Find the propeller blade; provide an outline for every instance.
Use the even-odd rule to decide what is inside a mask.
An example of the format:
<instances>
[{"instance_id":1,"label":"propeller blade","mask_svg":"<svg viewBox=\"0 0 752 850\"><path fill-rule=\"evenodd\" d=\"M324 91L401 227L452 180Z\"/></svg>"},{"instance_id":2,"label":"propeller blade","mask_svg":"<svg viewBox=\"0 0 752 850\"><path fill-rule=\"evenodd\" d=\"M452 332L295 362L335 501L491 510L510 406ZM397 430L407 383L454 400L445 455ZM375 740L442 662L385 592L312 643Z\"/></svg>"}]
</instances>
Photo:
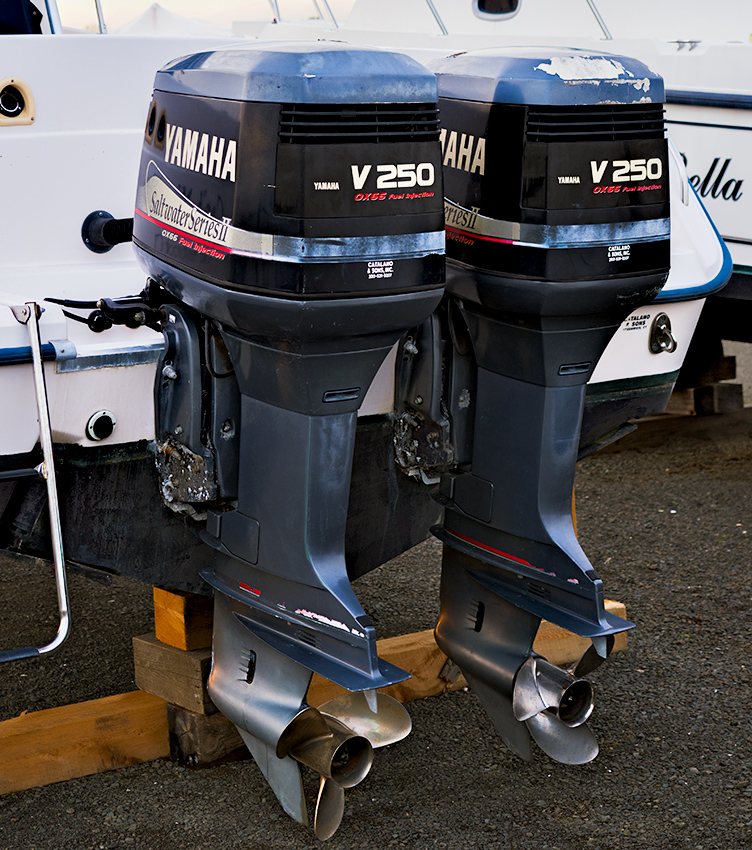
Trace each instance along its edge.
<instances>
[{"instance_id":1,"label":"propeller blade","mask_svg":"<svg viewBox=\"0 0 752 850\"><path fill-rule=\"evenodd\" d=\"M337 719L354 733L368 739L373 748L383 747L403 739L409 734L412 728L412 722L409 714L402 704L393 698L383 693L371 691L372 697L363 692L348 693L327 702L318 707L321 712ZM371 702L375 702L375 712L371 706Z\"/></svg>"},{"instance_id":2,"label":"propeller blade","mask_svg":"<svg viewBox=\"0 0 752 850\"><path fill-rule=\"evenodd\" d=\"M598 745L595 737L587 724L571 727L564 724L549 712L543 712L525 721L527 727L534 740L543 751L552 758L562 763L574 765L587 763L593 760L598 754Z\"/></svg>"},{"instance_id":3,"label":"propeller blade","mask_svg":"<svg viewBox=\"0 0 752 850\"><path fill-rule=\"evenodd\" d=\"M340 825L344 812L344 790L334 781L321 777L319 790L314 819L314 832L317 838L323 841L332 837Z\"/></svg>"},{"instance_id":4,"label":"propeller blade","mask_svg":"<svg viewBox=\"0 0 752 850\"><path fill-rule=\"evenodd\" d=\"M318 709L307 705L292 719L278 739L276 747L276 754L280 759L290 755L297 749L315 739L327 738L331 736L330 730Z\"/></svg>"},{"instance_id":5,"label":"propeller blade","mask_svg":"<svg viewBox=\"0 0 752 850\"><path fill-rule=\"evenodd\" d=\"M516 674L514 687L512 704L515 718L519 721L524 721L534 716L549 707L543 700L538 687L536 656L531 656L523 663Z\"/></svg>"},{"instance_id":6,"label":"propeller blade","mask_svg":"<svg viewBox=\"0 0 752 850\"><path fill-rule=\"evenodd\" d=\"M470 687L474 691L490 718L496 730L510 750L525 761L532 761L533 753L530 737L526 725L515 718L511 699L501 692L490 687L481 681L464 673Z\"/></svg>"}]
</instances>

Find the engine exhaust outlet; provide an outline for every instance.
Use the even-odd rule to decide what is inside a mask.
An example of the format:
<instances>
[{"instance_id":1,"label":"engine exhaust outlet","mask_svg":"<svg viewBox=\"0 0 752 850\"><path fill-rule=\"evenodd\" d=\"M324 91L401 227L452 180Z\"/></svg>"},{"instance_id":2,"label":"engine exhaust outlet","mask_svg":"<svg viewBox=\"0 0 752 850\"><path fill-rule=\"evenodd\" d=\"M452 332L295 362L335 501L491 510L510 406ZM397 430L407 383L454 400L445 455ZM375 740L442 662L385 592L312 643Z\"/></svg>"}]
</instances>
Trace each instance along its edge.
<instances>
[{"instance_id":1,"label":"engine exhaust outlet","mask_svg":"<svg viewBox=\"0 0 752 850\"><path fill-rule=\"evenodd\" d=\"M313 707L306 707L294 718L283 732L277 744L276 753L279 758L289 756L317 772L326 779L330 779L341 788L351 788L358 784L367 776L373 761L373 748L367 738L355 734L347 727L334 718L323 714Z\"/></svg>"},{"instance_id":2,"label":"engine exhaust outlet","mask_svg":"<svg viewBox=\"0 0 752 850\"><path fill-rule=\"evenodd\" d=\"M516 719L522 721L528 720L543 711L550 711L565 725L571 728L578 727L585 723L592 713L594 701L594 692L592 684L584 679L577 679L570 673L555 666L541 657L532 656L523 663L516 674L513 696L513 708Z\"/></svg>"}]
</instances>

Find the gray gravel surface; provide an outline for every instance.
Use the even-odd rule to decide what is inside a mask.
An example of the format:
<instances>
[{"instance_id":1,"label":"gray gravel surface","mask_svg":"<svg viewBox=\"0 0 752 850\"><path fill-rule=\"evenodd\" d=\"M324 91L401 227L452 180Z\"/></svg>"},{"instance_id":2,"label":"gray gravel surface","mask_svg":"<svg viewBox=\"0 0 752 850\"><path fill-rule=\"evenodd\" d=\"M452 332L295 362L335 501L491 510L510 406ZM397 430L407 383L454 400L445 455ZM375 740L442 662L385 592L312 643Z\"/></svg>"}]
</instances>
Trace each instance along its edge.
<instances>
[{"instance_id":1,"label":"gray gravel surface","mask_svg":"<svg viewBox=\"0 0 752 850\"><path fill-rule=\"evenodd\" d=\"M752 598L751 548L752 410L732 415L652 422L611 450L581 462L576 487L580 540L605 582L608 597L623 601L637 629L630 634L628 651L614 656L592 676L598 699L592 723L602 749L596 761L583 767L560 766L538 751L532 764L522 763L504 749L472 692L460 692L409 704L415 730L405 741L378 752L371 775L348 793L343 824L328 848L425 848L529 850L735 848L752 846L751 629L748 615ZM0 797L0 847L9 850L227 848L262 849L319 847L309 831L286 818L251 760L192 770L160 761ZM133 689L130 636L151 630L150 589L118 578L106 586L75 574L71 577L75 635L57 656L38 662L22 662L0 669L0 717ZM433 626L438 602L439 546L429 542L357 582L356 589L382 637ZM54 626L54 603L42 586L52 581L46 563L9 557L0 564L3 590L0 646L48 637Z\"/></svg>"}]
</instances>

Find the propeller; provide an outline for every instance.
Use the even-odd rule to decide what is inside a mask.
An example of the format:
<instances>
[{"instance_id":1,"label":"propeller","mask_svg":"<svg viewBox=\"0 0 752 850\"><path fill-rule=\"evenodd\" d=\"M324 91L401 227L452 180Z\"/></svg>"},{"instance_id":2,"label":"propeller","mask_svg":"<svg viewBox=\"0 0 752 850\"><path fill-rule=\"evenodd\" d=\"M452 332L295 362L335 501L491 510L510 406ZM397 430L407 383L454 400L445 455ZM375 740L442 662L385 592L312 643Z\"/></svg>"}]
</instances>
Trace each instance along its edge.
<instances>
[{"instance_id":1,"label":"propeller","mask_svg":"<svg viewBox=\"0 0 752 850\"><path fill-rule=\"evenodd\" d=\"M276 757L282 761L288 756L316 771L321 776L314 818L314 832L319 840L326 840L334 834L339 826L344 812L344 789L353 787L363 780L370 770L373 759L373 747L365 736L358 734L335 717L321 712L316 708L307 705L290 721L277 742Z\"/></svg>"},{"instance_id":2,"label":"propeller","mask_svg":"<svg viewBox=\"0 0 752 850\"><path fill-rule=\"evenodd\" d=\"M512 701L513 712L517 721L524 722L533 738L541 749L557 761L569 764L584 764L595 758L598 752L598 747L595 737L586 722L593 710L593 687L587 680L575 677L572 672L559 668L537 655L531 655L521 665L515 677ZM573 669L589 669L594 662L589 648Z\"/></svg>"},{"instance_id":3,"label":"propeller","mask_svg":"<svg viewBox=\"0 0 752 850\"><path fill-rule=\"evenodd\" d=\"M531 738L549 757L566 764L583 764L593 760L599 754L597 741L587 722L593 709L593 686L582 677L598 667L612 651L614 640L611 635L590 646L576 663L565 669L559 668L538 655L530 655L520 666L515 675L511 699L505 691L493 687L471 674L464 673L468 683L484 707L497 731L511 751L526 761L531 761L533 754Z\"/></svg>"}]
</instances>

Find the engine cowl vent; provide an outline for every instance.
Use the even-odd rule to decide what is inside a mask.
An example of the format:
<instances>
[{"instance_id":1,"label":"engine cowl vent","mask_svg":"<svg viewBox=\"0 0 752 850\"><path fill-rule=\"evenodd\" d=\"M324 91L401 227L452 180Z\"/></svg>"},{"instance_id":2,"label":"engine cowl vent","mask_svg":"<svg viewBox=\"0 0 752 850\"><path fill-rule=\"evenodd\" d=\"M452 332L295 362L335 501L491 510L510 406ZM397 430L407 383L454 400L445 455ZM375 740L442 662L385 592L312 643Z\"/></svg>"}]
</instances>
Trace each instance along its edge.
<instances>
[{"instance_id":1,"label":"engine cowl vent","mask_svg":"<svg viewBox=\"0 0 752 850\"><path fill-rule=\"evenodd\" d=\"M296 636L299 641L305 644L317 649L318 643L316 636L310 632L300 629L296 630Z\"/></svg>"},{"instance_id":2,"label":"engine cowl vent","mask_svg":"<svg viewBox=\"0 0 752 850\"><path fill-rule=\"evenodd\" d=\"M352 105L306 104L284 104L281 109L279 139L282 144L329 144L342 143L347 140L369 143L406 142L430 142L439 140L439 122L438 111L435 104L356 104Z\"/></svg>"},{"instance_id":3,"label":"engine cowl vent","mask_svg":"<svg viewBox=\"0 0 752 850\"><path fill-rule=\"evenodd\" d=\"M591 141L615 141L623 139L662 139L664 135L664 104L618 104L598 106L541 106L529 107L527 118L527 137L529 141L550 143L560 141L578 142Z\"/></svg>"}]
</instances>

